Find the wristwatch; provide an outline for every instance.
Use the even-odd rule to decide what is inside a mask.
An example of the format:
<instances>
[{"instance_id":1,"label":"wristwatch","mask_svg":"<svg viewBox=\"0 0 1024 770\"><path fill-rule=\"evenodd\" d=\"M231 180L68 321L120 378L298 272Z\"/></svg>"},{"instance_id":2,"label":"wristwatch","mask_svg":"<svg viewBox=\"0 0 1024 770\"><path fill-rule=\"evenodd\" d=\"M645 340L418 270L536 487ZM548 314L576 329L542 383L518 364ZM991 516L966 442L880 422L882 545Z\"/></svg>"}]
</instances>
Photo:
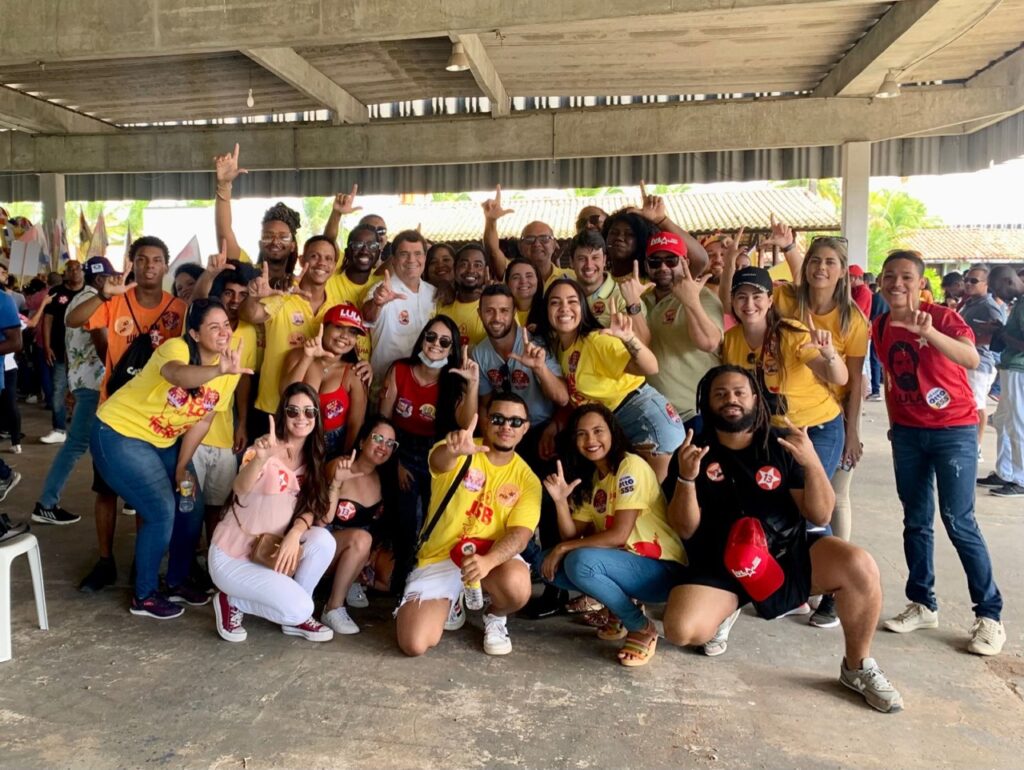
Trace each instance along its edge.
<instances>
[{"instance_id":1,"label":"wristwatch","mask_svg":"<svg viewBox=\"0 0 1024 770\"><path fill-rule=\"evenodd\" d=\"M626 306L625 310L626 314L632 316L640 314L642 310L642 303L634 303Z\"/></svg>"}]
</instances>

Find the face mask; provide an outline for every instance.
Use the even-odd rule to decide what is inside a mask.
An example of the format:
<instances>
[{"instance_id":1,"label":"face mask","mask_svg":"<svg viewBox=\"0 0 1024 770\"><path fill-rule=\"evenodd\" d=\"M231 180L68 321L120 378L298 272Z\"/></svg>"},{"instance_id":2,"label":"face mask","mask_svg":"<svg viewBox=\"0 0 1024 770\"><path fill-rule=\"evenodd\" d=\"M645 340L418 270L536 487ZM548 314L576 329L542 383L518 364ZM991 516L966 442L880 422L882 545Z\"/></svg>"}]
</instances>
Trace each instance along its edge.
<instances>
[{"instance_id":1,"label":"face mask","mask_svg":"<svg viewBox=\"0 0 1024 770\"><path fill-rule=\"evenodd\" d=\"M448 357L437 360L432 360L421 350L418 355L420 362L430 369L442 369L448 362Z\"/></svg>"}]
</instances>

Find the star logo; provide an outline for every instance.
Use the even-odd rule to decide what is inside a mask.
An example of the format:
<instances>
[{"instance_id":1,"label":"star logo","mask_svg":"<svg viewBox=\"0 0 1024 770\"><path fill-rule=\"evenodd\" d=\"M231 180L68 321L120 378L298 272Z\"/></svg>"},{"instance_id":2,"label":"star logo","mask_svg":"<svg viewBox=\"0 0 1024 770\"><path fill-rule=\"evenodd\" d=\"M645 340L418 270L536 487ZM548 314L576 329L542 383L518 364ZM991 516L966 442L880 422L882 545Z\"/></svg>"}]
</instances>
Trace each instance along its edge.
<instances>
[{"instance_id":1,"label":"star logo","mask_svg":"<svg viewBox=\"0 0 1024 770\"><path fill-rule=\"evenodd\" d=\"M921 348L929 347L929 343L927 339L920 335L917 339L918 346Z\"/></svg>"},{"instance_id":2,"label":"star logo","mask_svg":"<svg viewBox=\"0 0 1024 770\"><path fill-rule=\"evenodd\" d=\"M782 479L781 472L773 466L764 466L757 471L755 479L758 486L765 491L772 491L776 489L781 485Z\"/></svg>"}]
</instances>

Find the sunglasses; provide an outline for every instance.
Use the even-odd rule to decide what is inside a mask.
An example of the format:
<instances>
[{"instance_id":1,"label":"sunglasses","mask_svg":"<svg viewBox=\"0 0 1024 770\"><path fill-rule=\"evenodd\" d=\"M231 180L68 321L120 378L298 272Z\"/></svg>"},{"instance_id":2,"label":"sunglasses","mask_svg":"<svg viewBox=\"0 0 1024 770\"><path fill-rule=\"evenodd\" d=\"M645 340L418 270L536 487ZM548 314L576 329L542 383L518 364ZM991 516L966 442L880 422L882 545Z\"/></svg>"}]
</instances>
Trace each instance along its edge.
<instances>
[{"instance_id":1,"label":"sunglasses","mask_svg":"<svg viewBox=\"0 0 1024 770\"><path fill-rule=\"evenodd\" d=\"M399 445L398 440L387 438L381 434L377 433L371 433L370 437L373 442L378 445L383 444L387 449L392 450L396 449Z\"/></svg>"},{"instance_id":2,"label":"sunglasses","mask_svg":"<svg viewBox=\"0 0 1024 770\"><path fill-rule=\"evenodd\" d=\"M294 418L298 418L300 414L304 416L308 419L315 419L319 413L319 408L311 406L301 407L293 405L287 405L284 410L287 417Z\"/></svg>"},{"instance_id":3,"label":"sunglasses","mask_svg":"<svg viewBox=\"0 0 1024 770\"><path fill-rule=\"evenodd\" d=\"M424 341L431 344L437 343L441 348L446 349L451 348L453 341L450 336L440 336L437 332L429 331L424 334Z\"/></svg>"},{"instance_id":4,"label":"sunglasses","mask_svg":"<svg viewBox=\"0 0 1024 770\"><path fill-rule=\"evenodd\" d=\"M350 244L350 247L354 254L363 251L367 251L373 253L380 252L380 245L375 241L361 241Z\"/></svg>"},{"instance_id":5,"label":"sunglasses","mask_svg":"<svg viewBox=\"0 0 1024 770\"><path fill-rule=\"evenodd\" d=\"M680 263L680 258L677 256L669 256L664 258L652 257L648 257L646 261L647 265L650 270L656 270L660 268L664 265L670 268L676 268Z\"/></svg>"},{"instance_id":6,"label":"sunglasses","mask_svg":"<svg viewBox=\"0 0 1024 770\"><path fill-rule=\"evenodd\" d=\"M848 246L849 241L848 238L839 236L818 236L812 239L808 247L808 251L821 241L824 245L835 244L840 244L845 247Z\"/></svg>"},{"instance_id":7,"label":"sunglasses","mask_svg":"<svg viewBox=\"0 0 1024 770\"><path fill-rule=\"evenodd\" d=\"M293 240L293 236L290 234L279 235L263 234L260 239L260 244L265 245L269 245L275 242L279 242L283 244L290 244Z\"/></svg>"},{"instance_id":8,"label":"sunglasses","mask_svg":"<svg viewBox=\"0 0 1024 770\"><path fill-rule=\"evenodd\" d=\"M375 227L374 231L378 237L384 237L387 233L387 227Z\"/></svg>"},{"instance_id":9,"label":"sunglasses","mask_svg":"<svg viewBox=\"0 0 1024 770\"><path fill-rule=\"evenodd\" d=\"M519 416L508 417L500 413L494 413L489 416L490 425L499 427L503 426L507 423L513 428L518 429L528 422L527 418L517 417Z\"/></svg>"},{"instance_id":10,"label":"sunglasses","mask_svg":"<svg viewBox=\"0 0 1024 770\"><path fill-rule=\"evenodd\" d=\"M975 285L982 283L983 279L975 277L972 277L964 279L964 283Z\"/></svg>"}]
</instances>

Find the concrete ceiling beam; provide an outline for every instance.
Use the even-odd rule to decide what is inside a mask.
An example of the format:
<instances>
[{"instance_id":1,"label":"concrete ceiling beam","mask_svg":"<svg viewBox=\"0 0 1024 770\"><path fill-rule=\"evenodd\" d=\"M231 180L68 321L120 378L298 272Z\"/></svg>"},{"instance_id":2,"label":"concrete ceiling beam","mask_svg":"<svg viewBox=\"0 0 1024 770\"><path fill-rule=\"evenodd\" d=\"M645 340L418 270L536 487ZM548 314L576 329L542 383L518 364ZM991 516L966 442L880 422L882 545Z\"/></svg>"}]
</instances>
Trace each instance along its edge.
<instances>
[{"instance_id":1,"label":"concrete ceiling beam","mask_svg":"<svg viewBox=\"0 0 1024 770\"><path fill-rule=\"evenodd\" d=\"M478 34L461 34L453 33L449 36L454 43L461 43L470 64L470 70L480 90L490 101L492 114L497 117L510 115L511 99L501 80L487 51Z\"/></svg>"},{"instance_id":2,"label":"concrete ceiling beam","mask_svg":"<svg viewBox=\"0 0 1024 770\"><path fill-rule=\"evenodd\" d=\"M103 133L117 131L116 127L108 123L4 86L0 86L0 125L30 133L58 134L77 133Z\"/></svg>"}]
</instances>

